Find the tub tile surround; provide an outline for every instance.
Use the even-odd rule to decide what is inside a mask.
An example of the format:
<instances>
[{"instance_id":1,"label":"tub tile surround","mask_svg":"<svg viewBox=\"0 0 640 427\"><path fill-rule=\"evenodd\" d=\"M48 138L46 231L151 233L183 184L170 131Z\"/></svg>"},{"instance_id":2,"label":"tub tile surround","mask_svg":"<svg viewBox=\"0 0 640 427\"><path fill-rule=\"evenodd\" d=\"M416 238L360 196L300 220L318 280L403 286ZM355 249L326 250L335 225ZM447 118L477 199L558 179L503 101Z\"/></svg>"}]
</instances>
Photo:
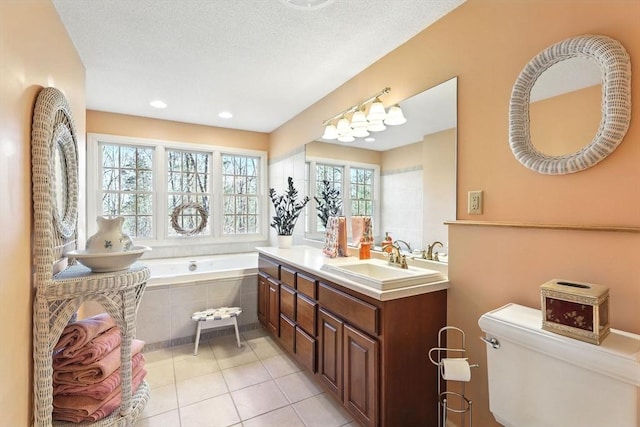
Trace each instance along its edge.
<instances>
[{"instance_id":1,"label":"tub tile surround","mask_svg":"<svg viewBox=\"0 0 640 427\"><path fill-rule=\"evenodd\" d=\"M214 279L213 281L191 282L169 285L148 286L146 290L138 311L137 332L137 337L145 341L147 348L159 348L194 342L197 323L190 318L194 312L209 308L227 306L237 306L242 308L243 312L238 318L238 325L240 330L245 331L257 328L257 274L248 274L239 277ZM231 331L228 327L220 329L203 329L202 338L206 339L214 336L225 335Z\"/></svg>"},{"instance_id":2,"label":"tub tile surround","mask_svg":"<svg viewBox=\"0 0 640 427\"><path fill-rule=\"evenodd\" d=\"M357 427L350 416L322 391L298 365L286 356L275 342L261 328L242 333L241 341L242 347L238 348L233 335L217 337L202 342L198 356L192 356L193 346L189 344L145 352L148 373L147 380L151 387L152 397L136 427L213 427L230 426L245 427L288 426ZM187 365L192 366L188 372L183 369Z\"/></svg>"}]
</instances>

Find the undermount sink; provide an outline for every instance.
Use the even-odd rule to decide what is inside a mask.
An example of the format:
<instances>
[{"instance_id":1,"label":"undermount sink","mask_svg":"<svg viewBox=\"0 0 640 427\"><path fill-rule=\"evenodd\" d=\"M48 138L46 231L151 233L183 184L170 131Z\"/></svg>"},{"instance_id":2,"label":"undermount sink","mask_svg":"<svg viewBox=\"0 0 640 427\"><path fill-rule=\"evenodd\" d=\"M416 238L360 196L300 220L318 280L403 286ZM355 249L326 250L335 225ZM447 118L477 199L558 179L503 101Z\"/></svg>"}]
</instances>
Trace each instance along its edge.
<instances>
[{"instance_id":1,"label":"undermount sink","mask_svg":"<svg viewBox=\"0 0 640 427\"><path fill-rule=\"evenodd\" d=\"M406 269L402 269L399 265L390 265L387 261L376 259L371 259L367 260L333 260L324 264L321 268L326 271L346 278L353 281L381 290L397 289L397 288L430 283L446 280L446 278L441 272L433 270L411 266Z\"/></svg>"}]
</instances>

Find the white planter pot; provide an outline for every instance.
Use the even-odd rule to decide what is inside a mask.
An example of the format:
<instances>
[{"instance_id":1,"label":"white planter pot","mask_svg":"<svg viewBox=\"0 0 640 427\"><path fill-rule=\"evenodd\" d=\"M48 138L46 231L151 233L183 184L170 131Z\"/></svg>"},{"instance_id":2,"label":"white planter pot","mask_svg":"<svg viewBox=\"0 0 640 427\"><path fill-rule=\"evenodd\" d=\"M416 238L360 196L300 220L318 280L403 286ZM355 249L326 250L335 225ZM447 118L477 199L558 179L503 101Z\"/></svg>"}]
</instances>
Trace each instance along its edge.
<instances>
[{"instance_id":1,"label":"white planter pot","mask_svg":"<svg viewBox=\"0 0 640 427\"><path fill-rule=\"evenodd\" d=\"M291 235L278 235L277 238L277 244L278 248L283 249L287 249L292 247L293 240L293 236Z\"/></svg>"}]
</instances>

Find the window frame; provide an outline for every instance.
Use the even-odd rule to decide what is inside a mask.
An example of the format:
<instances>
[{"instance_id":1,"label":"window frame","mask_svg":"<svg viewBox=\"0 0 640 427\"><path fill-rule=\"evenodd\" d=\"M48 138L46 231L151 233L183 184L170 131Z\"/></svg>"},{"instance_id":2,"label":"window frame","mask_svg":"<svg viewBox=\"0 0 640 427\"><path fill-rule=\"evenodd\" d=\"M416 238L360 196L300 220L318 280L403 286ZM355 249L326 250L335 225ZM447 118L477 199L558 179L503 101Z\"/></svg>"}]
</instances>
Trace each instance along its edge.
<instances>
[{"instance_id":1,"label":"window frame","mask_svg":"<svg viewBox=\"0 0 640 427\"><path fill-rule=\"evenodd\" d=\"M97 230L96 217L101 215L101 171L101 144L148 147L153 149L153 179L155 183L153 193L153 213L152 238L134 238L135 243L155 247L176 247L232 243L264 242L269 239L268 171L267 151L165 140L95 133L87 133L87 162L86 213L87 217L86 226L87 236L93 235ZM211 235L177 236L169 236L169 219L166 214L168 207L167 158L166 149L207 153L211 154L210 184L210 211L209 220ZM223 217L222 154L259 157L258 173L259 233L223 235Z\"/></svg>"},{"instance_id":2,"label":"window frame","mask_svg":"<svg viewBox=\"0 0 640 427\"><path fill-rule=\"evenodd\" d=\"M352 168L372 169L374 174L373 179L373 213L372 217L374 225L374 237L379 237L380 217L381 208L380 207L381 182L380 177L380 165L376 164L366 163L344 160L311 156L306 156L307 185L307 189L310 199L307 212L306 233L307 238L315 240L324 238L325 233L316 231L318 222L317 212L316 208L317 204L314 198L317 186L316 175L316 165L321 164L342 167L343 171L342 187L340 190L343 197L342 212L347 219L348 238L352 237L351 227L351 220L352 202L350 188L350 173Z\"/></svg>"}]
</instances>

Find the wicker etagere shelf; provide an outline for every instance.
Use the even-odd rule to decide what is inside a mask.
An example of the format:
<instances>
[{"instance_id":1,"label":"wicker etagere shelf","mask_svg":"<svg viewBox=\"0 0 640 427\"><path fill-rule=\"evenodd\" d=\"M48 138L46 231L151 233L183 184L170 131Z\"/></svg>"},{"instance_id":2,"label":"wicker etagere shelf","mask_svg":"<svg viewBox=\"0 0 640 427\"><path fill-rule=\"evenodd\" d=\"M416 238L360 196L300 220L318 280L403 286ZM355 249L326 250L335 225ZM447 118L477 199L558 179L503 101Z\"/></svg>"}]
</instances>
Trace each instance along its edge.
<instances>
[{"instance_id":1,"label":"wicker etagere shelf","mask_svg":"<svg viewBox=\"0 0 640 427\"><path fill-rule=\"evenodd\" d=\"M132 426L140 416L149 398L149 386L143 381L137 390L132 391L131 345L136 331L136 313L149 276L148 268L138 263L126 270L108 273L93 273L88 269L67 259L64 255L69 250L77 249L78 175L77 141L71 113L64 95L55 88L44 88L39 94L35 106L32 130L32 178L33 186L35 294L33 320L34 402L34 427L77 426L77 424L52 420L53 402L53 377L52 354L64 328L74 316L81 304L87 301L98 301L118 325L121 335L121 384L122 402L120 408L107 417L93 423L82 423L81 426Z\"/></svg>"}]
</instances>

